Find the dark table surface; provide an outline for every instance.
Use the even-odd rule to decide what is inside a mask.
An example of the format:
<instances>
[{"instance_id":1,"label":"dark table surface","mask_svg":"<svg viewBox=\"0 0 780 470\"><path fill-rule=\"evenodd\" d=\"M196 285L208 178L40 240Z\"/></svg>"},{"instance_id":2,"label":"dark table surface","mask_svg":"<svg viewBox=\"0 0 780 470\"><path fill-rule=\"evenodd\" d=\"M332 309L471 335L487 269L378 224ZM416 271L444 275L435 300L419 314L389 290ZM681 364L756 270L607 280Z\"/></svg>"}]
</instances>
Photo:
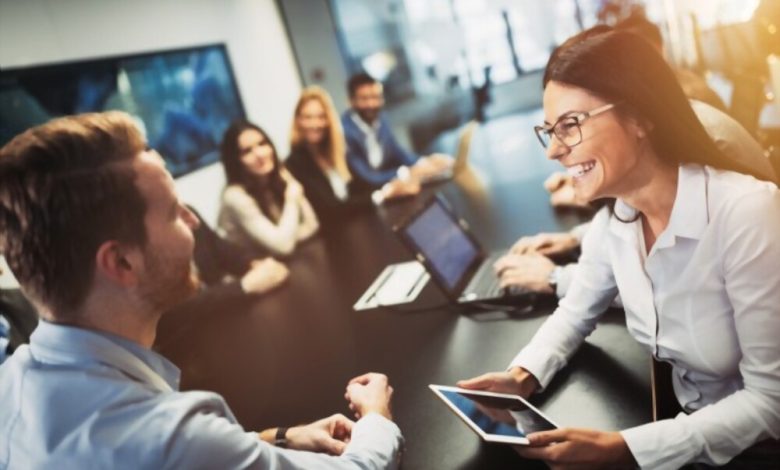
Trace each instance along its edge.
<instances>
[{"instance_id":1,"label":"dark table surface","mask_svg":"<svg viewBox=\"0 0 780 470\"><path fill-rule=\"evenodd\" d=\"M324 233L301 246L288 263L292 276L286 286L258 300L222 303L202 312L179 314L163 320L156 348L182 369L182 389L210 389L223 395L246 430L309 422L338 411L350 415L343 396L347 380L368 370L386 373L395 390L392 412L407 441L402 465L408 469L496 468L540 467L539 462L524 461L505 445L485 444L428 389L427 384L447 384L488 371L503 370L556 306L554 300L542 301L532 312L517 314L483 311L469 314L443 305L445 299L430 282L412 307L433 307L422 311L380 309L356 312L351 307L386 265L412 259L389 228L425 199L421 198L392 204L357 215L330 233ZM581 214L551 210L541 182L555 168L526 136L516 137L512 130L527 123L503 119L479 131L472 146L472 171L425 191L444 194L488 249L508 248L520 235L567 229L584 219ZM627 333L622 310L609 311L587 341L545 392L530 400L560 425L619 430L651 420L649 357ZM533 112L526 120L539 120Z\"/></svg>"}]
</instances>

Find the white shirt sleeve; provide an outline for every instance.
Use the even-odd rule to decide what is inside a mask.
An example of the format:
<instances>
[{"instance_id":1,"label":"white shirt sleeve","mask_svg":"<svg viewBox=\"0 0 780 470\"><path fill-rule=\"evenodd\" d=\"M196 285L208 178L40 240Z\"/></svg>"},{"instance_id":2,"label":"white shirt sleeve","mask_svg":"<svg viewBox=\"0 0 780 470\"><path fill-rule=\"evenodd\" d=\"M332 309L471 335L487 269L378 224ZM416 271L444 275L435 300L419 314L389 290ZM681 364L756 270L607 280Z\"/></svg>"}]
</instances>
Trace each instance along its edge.
<instances>
[{"instance_id":1,"label":"white shirt sleeve","mask_svg":"<svg viewBox=\"0 0 780 470\"><path fill-rule=\"evenodd\" d=\"M223 417L212 414L196 413L180 424L167 447L168 452L164 468L233 468L287 470L310 469L339 470L396 469L399 465L403 441L399 429L394 423L375 413L369 414L357 422L353 428L350 442L341 456L279 448L260 440L256 432L245 432L240 426Z\"/></svg>"},{"instance_id":2,"label":"white shirt sleeve","mask_svg":"<svg viewBox=\"0 0 780 470\"><path fill-rule=\"evenodd\" d=\"M524 347L511 363L510 368L518 366L525 368L535 376L543 388L549 384L555 373L565 365L569 358L591 332L595 329L598 319L608 307L617 294L617 290L605 241L610 215L609 211L601 210L595 217L583 241L581 258L574 269L571 283L564 298L559 302L559 306L546 322L541 326L528 345Z\"/></svg>"},{"instance_id":3,"label":"white shirt sleeve","mask_svg":"<svg viewBox=\"0 0 780 470\"><path fill-rule=\"evenodd\" d=\"M763 192L750 194L721 216L726 218L721 246L723 279L726 293L734 309L734 323L742 355L739 365L739 372L743 380L744 388L689 415L681 414L674 419L660 421L622 431L623 437L641 468L677 468L689 462L701 462L713 465L722 465L755 443L764 439L780 437L780 326L780 277L778 273L780 258L780 244L777 237L780 232L780 194L776 190L772 196Z\"/></svg>"},{"instance_id":4,"label":"white shirt sleeve","mask_svg":"<svg viewBox=\"0 0 780 470\"><path fill-rule=\"evenodd\" d=\"M253 198L242 189L238 187L231 186L226 189L223 195L223 209L232 219L234 224L238 227L253 241L259 245L277 254L288 255L292 253L296 245L297 239L296 233L300 222L300 208L298 204L290 203L286 199L279 220L276 224L266 217Z\"/></svg>"}]
</instances>

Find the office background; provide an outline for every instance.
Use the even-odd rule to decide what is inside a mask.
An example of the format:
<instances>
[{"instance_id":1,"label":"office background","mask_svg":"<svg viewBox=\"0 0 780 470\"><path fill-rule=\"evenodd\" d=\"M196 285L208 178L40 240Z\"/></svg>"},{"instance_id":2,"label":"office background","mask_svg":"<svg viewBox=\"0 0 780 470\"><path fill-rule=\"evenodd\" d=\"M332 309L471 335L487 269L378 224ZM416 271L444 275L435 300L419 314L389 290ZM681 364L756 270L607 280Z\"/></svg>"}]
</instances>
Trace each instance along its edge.
<instances>
[{"instance_id":1,"label":"office background","mask_svg":"<svg viewBox=\"0 0 780 470\"><path fill-rule=\"evenodd\" d=\"M303 85L320 84L332 94L337 108L344 110L348 104L344 84L348 75L363 67L385 77L389 116L402 142L419 151L427 149L440 132L457 126L474 114L471 90L484 85L484 68L490 67L492 103L488 109L489 118L540 107L541 70L552 47L580 29L594 25L605 4L642 4L650 18L661 23L668 54L677 64L695 66L700 55L717 56L717 35L708 32L717 28L739 30L739 23L749 20L759 0L609 2L602 0L559 0L551 3L532 0L412 0L136 0L0 0L0 68L13 68L225 43L248 118L266 128L283 157L287 154L293 107ZM207 221L214 223L218 207L218 193L225 183L220 165L211 165L176 180L182 199L196 206ZM715 77L712 81L725 96L731 93L730 82ZM766 119L777 121L777 111Z\"/></svg>"}]
</instances>

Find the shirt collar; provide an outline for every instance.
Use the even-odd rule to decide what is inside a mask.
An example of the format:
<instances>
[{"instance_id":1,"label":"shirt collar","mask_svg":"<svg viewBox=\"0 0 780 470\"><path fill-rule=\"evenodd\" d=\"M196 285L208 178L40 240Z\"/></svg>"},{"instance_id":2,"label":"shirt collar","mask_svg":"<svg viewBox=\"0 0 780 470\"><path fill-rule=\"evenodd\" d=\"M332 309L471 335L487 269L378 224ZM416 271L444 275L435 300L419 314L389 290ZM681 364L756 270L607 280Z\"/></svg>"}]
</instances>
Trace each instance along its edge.
<instances>
[{"instance_id":1,"label":"shirt collar","mask_svg":"<svg viewBox=\"0 0 780 470\"><path fill-rule=\"evenodd\" d=\"M369 134L377 134L380 124L380 120L378 116L372 125L370 125L363 120L357 112L353 110L349 113L351 118L362 132Z\"/></svg>"},{"instance_id":2,"label":"shirt collar","mask_svg":"<svg viewBox=\"0 0 780 470\"><path fill-rule=\"evenodd\" d=\"M700 239L709 222L709 215L707 195L707 183L705 171L702 166L693 164L679 166L677 192L669 222L666 230L672 235L692 239Z\"/></svg>"},{"instance_id":3,"label":"shirt collar","mask_svg":"<svg viewBox=\"0 0 780 470\"><path fill-rule=\"evenodd\" d=\"M663 237L668 243L672 243L675 236L692 239L699 239L709 223L709 215L707 197L707 184L705 171L702 166L694 164L679 165L677 191L668 225L656 243L664 244ZM622 238L631 238L635 233L636 229L633 223L623 223L613 216L610 221L610 230ZM621 199L617 199L614 206L614 215L623 220L633 220L637 215L637 210Z\"/></svg>"},{"instance_id":4,"label":"shirt collar","mask_svg":"<svg viewBox=\"0 0 780 470\"><path fill-rule=\"evenodd\" d=\"M178 390L180 382L180 371L174 364L155 352L127 339L105 332L43 321L40 321L30 339L31 352L37 360L50 364L99 363L117 369L134 379L162 391Z\"/></svg>"}]
</instances>

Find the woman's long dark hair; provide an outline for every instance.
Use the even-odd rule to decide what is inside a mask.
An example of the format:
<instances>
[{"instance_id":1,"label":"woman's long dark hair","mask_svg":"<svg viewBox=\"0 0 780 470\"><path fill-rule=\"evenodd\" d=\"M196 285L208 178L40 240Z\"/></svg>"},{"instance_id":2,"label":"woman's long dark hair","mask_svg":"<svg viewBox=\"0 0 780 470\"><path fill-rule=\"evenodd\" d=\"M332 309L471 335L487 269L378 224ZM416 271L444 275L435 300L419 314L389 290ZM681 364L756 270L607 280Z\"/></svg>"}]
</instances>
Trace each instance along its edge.
<instances>
[{"instance_id":1,"label":"woman's long dark hair","mask_svg":"<svg viewBox=\"0 0 780 470\"><path fill-rule=\"evenodd\" d=\"M241 120L231 124L224 134L220 147L220 157L226 175L227 185L240 185L255 200L262 211L268 218L276 222L284 205L284 194L286 183L281 175L281 169L276 148L263 129L256 125L247 121ZM273 170L265 177L259 177L248 170L241 160L241 151L238 140L240 135L247 130L254 130L260 133L272 149L274 165Z\"/></svg>"},{"instance_id":2,"label":"woman's long dark hair","mask_svg":"<svg viewBox=\"0 0 780 470\"><path fill-rule=\"evenodd\" d=\"M660 159L671 164L694 163L747 174L763 179L746 166L725 156L717 147L704 128L694 112L673 71L657 50L643 38L633 33L617 31L603 25L580 33L567 40L553 52L545 70L543 84L545 88L551 80L583 89L608 102L617 103L616 111L624 116L630 117L647 126L649 143Z\"/></svg>"},{"instance_id":3,"label":"woman's long dark hair","mask_svg":"<svg viewBox=\"0 0 780 470\"><path fill-rule=\"evenodd\" d=\"M717 147L707 133L694 112L673 71L660 54L644 39L633 33L609 30L602 27L595 31L587 30L571 38L554 51L546 68L543 81L545 88L550 80L581 88L609 102L619 103L618 111L649 125L648 136L652 148L659 157L669 163L696 163L754 175L747 167L725 156Z\"/></svg>"}]
</instances>

